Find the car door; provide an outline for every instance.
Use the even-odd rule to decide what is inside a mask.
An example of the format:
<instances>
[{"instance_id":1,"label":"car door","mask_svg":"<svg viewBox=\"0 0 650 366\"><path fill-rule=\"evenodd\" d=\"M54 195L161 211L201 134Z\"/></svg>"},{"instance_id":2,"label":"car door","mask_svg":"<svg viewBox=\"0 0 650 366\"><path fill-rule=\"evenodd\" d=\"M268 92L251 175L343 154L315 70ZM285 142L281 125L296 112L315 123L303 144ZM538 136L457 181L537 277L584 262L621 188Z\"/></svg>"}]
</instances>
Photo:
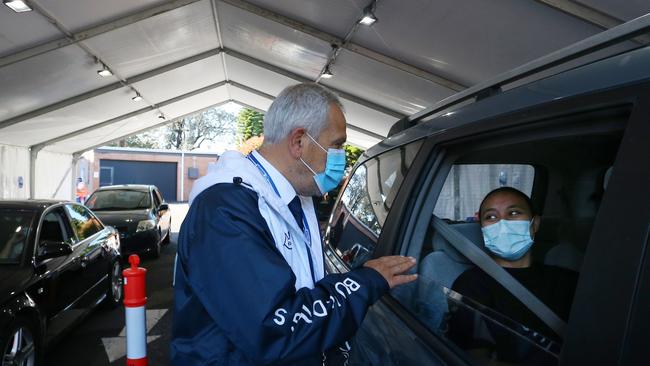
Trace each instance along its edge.
<instances>
[{"instance_id":1,"label":"car door","mask_svg":"<svg viewBox=\"0 0 650 366\"><path fill-rule=\"evenodd\" d=\"M48 319L47 338L53 338L70 325L78 317L77 301L85 291L80 279L83 275L81 264L79 259L80 251L75 249L76 239L69 224L67 217L62 206L55 206L42 214L37 230L34 262L36 274L41 277L39 284L31 293ZM73 246L73 251L70 255L42 260L38 260L39 247L46 241L63 242Z\"/></svg>"},{"instance_id":2,"label":"car door","mask_svg":"<svg viewBox=\"0 0 650 366\"><path fill-rule=\"evenodd\" d=\"M650 166L643 157L650 156L650 122L650 86L646 82L646 87L635 91L635 103L616 160L606 180L605 192L584 263L566 342L567 349L562 353L562 361L566 364L606 364L637 365L647 363L650 358L648 335L650 331L650 219L650 191L647 186L650 181Z\"/></svg>"},{"instance_id":3,"label":"car door","mask_svg":"<svg viewBox=\"0 0 650 366\"><path fill-rule=\"evenodd\" d=\"M348 180L336 204L324 237L326 264L328 273L345 272L361 265L375 254L379 237L402 184L424 141L420 140L390 151L360 164ZM362 325L352 342L350 365L366 364L371 365L396 365L443 364L438 355L432 350L398 317L384 298L370 308ZM409 291L412 287L403 287L402 290Z\"/></svg>"},{"instance_id":4,"label":"car door","mask_svg":"<svg viewBox=\"0 0 650 366\"><path fill-rule=\"evenodd\" d=\"M436 336L432 341L446 344L447 349L462 352L475 364L486 364L494 360L511 364L559 364L563 354L574 354L571 364L577 364L589 347L582 342L584 328L603 335L599 322L593 316L588 326L575 321L590 312L594 293L585 294L586 282L602 290L598 279L604 280L603 263L598 268L585 266L592 254L603 248L593 244L602 202L609 194L606 182L612 170L616 171L619 153L631 126L634 107L625 91L564 101L553 108L547 107L486 122L482 128L467 129L459 128L435 137L435 147L426 160L430 161L423 170L424 174L407 197L400 197L399 202L412 202L409 207L402 207L403 217L387 226L386 244L395 243L386 253L400 253L418 258L418 279L415 293L391 291L391 297L400 305L393 308L415 330L422 324ZM548 324L535 325L517 320L519 315L488 307L455 290L455 281L462 273L479 266L440 234L432 220L432 216L442 218L485 252L476 212L485 193L502 186L514 186L529 196L540 211L541 226L532 249L533 257L540 265L558 267L565 271L579 271L578 290L566 295L571 309L563 315L553 307L559 316L568 322L568 333L555 335ZM458 330L451 320L460 309L471 312L475 318L474 327ZM537 116L537 122L516 123L524 114ZM633 276L630 266L618 267L625 277ZM478 343L487 353L477 354L476 349ZM611 299L615 291L599 294ZM612 318L621 318L622 306ZM504 345L499 339L507 338L512 344ZM625 298L617 301L620 305L630 300ZM608 107L602 108L602 101L610 103ZM474 226L474 230L464 230L468 226ZM559 292L550 296L565 296Z\"/></svg>"},{"instance_id":5,"label":"car door","mask_svg":"<svg viewBox=\"0 0 650 366\"><path fill-rule=\"evenodd\" d=\"M155 205L157 211L157 215L159 219L159 224L161 228L162 235L165 236L170 231L171 215L168 209L161 209L161 205L165 202L162 196L156 187L152 191L154 199Z\"/></svg>"},{"instance_id":6,"label":"car door","mask_svg":"<svg viewBox=\"0 0 650 366\"><path fill-rule=\"evenodd\" d=\"M80 282L84 288L84 297L81 302L85 308L89 308L95 305L96 300L105 292L106 287L101 285L105 283L110 268L110 264L111 257L107 254L105 246L110 234L108 230L105 230L100 221L84 206L77 204L70 203L65 205L65 209L70 221L71 226L76 234L77 240L75 251L79 253L79 261L82 269L81 273Z\"/></svg>"},{"instance_id":7,"label":"car door","mask_svg":"<svg viewBox=\"0 0 650 366\"><path fill-rule=\"evenodd\" d=\"M415 364L443 362L449 364L486 363L485 355L478 356L449 338L448 317L456 309L468 309L484 326L473 334L489 342L496 327L518 341L516 352L524 350L544 364L558 364L562 342L554 336L514 321L511 316L484 307L452 289L454 277L476 265L459 253L452 259L453 245L436 245L438 236L432 225L432 213L448 212L450 216L445 218L452 224L477 225L474 217L482 196L495 186L520 184L519 188L532 195L532 199L543 207L542 227L547 226L546 233L540 237L539 254L543 261L566 232L561 220L570 221L569 237L589 256L591 231L603 194L603 180L614 163L633 108L625 91L560 102L553 108L530 110L485 122L482 126L453 129L433 137L423 146L390 207L386 207L389 195L379 195L380 199L372 199L381 188L364 188L368 210L358 209L359 201L349 200L353 195L344 191L339 199L328 229L328 270L343 271L363 263L345 255L350 243L344 243L343 232L351 220L373 224L387 217L371 241L376 250L369 257L393 254L411 255L418 258L418 280L413 284L396 288L370 308L365 320L354 341L351 356L353 364ZM360 165L349 180L347 190L359 175L368 187L372 184L370 176L376 175L380 183L392 181L380 172L360 169L370 161ZM589 300L580 290L584 277L596 274L592 269L592 274L582 274L574 304ZM473 173L463 165L488 164ZM378 208L389 208L388 214L376 212ZM359 212L356 220L345 212ZM579 327L573 327L569 317L569 328L580 332ZM441 256L446 257L444 262L431 260ZM531 115L540 119L535 123L530 120ZM599 105L591 111L584 106ZM483 239L477 227L480 244ZM573 309L572 316L581 309ZM446 197L452 201L442 202Z\"/></svg>"}]
</instances>

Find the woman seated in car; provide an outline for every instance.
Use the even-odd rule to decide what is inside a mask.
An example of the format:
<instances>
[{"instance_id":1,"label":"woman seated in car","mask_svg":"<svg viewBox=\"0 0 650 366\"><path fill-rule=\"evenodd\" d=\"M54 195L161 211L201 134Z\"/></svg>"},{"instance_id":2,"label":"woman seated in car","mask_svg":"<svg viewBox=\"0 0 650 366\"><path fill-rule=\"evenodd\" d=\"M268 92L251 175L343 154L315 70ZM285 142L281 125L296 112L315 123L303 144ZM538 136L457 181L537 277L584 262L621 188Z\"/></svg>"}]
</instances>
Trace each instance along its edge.
<instances>
[{"instance_id":1,"label":"woman seated in car","mask_svg":"<svg viewBox=\"0 0 650 366\"><path fill-rule=\"evenodd\" d=\"M479 217L485 245L493 259L517 280L564 320L568 318L577 280L577 273L572 271L534 261L531 249L540 224L540 217L536 215L530 198L520 191L510 187L502 187L492 191L485 196L479 208ZM493 321L477 320L485 318L475 316L476 313L464 307L459 306L450 314L449 325L449 337L464 349L472 349L474 354L504 362L532 364L540 363L544 356L532 351L531 345ZM501 318L498 322L506 322L511 329L518 322L525 331L530 330L558 341L559 337L500 284L478 267L473 267L460 275L452 285L452 289L460 294L488 307L516 323L505 321Z\"/></svg>"}]
</instances>

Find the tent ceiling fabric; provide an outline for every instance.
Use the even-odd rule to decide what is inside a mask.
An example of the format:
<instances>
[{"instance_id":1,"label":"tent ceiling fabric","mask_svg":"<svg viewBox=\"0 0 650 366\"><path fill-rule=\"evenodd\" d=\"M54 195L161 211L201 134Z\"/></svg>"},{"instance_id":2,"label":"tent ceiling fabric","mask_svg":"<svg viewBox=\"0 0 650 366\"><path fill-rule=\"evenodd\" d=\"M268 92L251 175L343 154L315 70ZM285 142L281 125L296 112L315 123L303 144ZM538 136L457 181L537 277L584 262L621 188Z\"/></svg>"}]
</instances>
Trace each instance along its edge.
<instances>
[{"instance_id":1,"label":"tent ceiling fabric","mask_svg":"<svg viewBox=\"0 0 650 366\"><path fill-rule=\"evenodd\" d=\"M421 111L456 92L603 30L603 26L579 16L584 8L610 22L626 21L650 12L650 4L645 0L582 0L578 8L569 0L554 0L485 2L481 0L413 0L406 2L378 0L375 13L380 20L371 27L353 26L370 0L179 0L169 1L147 0L30 0L36 11L18 14L0 4L0 143L67 153L76 153L217 104L233 101L264 111L283 88L301 81L315 81L334 54L332 44L341 48L330 66L335 77L318 81L341 94L349 125L349 142L366 148L378 142L398 118ZM112 69L114 76L99 77L97 60ZM130 99L138 92L145 99L137 103Z\"/></svg>"}]
</instances>

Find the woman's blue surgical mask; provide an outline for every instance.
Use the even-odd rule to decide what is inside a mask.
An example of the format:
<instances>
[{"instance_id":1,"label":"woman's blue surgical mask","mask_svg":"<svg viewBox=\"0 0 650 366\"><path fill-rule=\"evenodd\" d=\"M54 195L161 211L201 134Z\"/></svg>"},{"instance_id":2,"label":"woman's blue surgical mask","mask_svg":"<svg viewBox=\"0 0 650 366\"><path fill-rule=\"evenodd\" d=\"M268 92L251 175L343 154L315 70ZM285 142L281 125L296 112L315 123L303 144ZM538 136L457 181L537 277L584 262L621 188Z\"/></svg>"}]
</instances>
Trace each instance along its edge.
<instances>
[{"instance_id":1,"label":"woman's blue surgical mask","mask_svg":"<svg viewBox=\"0 0 650 366\"><path fill-rule=\"evenodd\" d=\"M322 195L332 190L338 186L342 179L345 173L346 158L345 151L341 149L333 149L331 148L327 150L320 145L314 138L307 133L306 135L320 148L327 153L327 157L325 169L322 173L316 173L301 157L300 159L305 166L314 174L314 180Z\"/></svg>"},{"instance_id":2,"label":"woman's blue surgical mask","mask_svg":"<svg viewBox=\"0 0 650 366\"><path fill-rule=\"evenodd\" d=\"M482 228L485 245L490 251L499 257L511 261L515 261L523 257L528 251L533 244L533 240L530 234L530 230L532 221L526 220L502 220Z\"/></svg>"}]
</instances>

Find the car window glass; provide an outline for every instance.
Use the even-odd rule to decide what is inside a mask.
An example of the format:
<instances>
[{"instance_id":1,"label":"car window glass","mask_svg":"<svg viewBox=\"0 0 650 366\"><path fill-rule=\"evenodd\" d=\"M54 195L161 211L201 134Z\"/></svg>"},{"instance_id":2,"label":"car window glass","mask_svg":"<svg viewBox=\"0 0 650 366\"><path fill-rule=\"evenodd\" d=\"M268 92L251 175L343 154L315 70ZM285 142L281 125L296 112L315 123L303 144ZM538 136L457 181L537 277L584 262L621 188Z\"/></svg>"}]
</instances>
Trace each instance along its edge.
<instances>
[{"instance_id":1,"label":"car window glass","mask_svg":"<svg viewBox=\"0 0 650 366\"><path fill-rule=\"evenodd\" d=\"M164 202L164 200L162 196L158 190L156 189L155 188L154 193L156 198L158 202L158 206Z\"/></svg>"},{"instance_id":2,"label":"car window glass","mask_svg":"<svg viewBox=\"0 0 650 366\"><path fill-rule=\"evenodd\" d=\"M347 264L354 268L367 260L372 254L388 213L411 164L420 148L422 141L420 140L385 153L367 161L359 166L350 177L332 216L332 220L325 234L325 240Z\"/></svg>"},{"instance_id":3,"label":"car window glass","mask_svg":"<svg viewBox=\"0 0 650 366\"><path fill-rule=\"evenodd\" d=\"M493 258L516 280L529 290L566 322L570 313L581 264L604 191L603 182L615 161L626 119L627 115L608 120L608 133L583 131L584 135L563 135L519 142L448 146L449 165L435 179L431 194L436 200L433 215L444 219L457 231ZM536 364L557 364L563 340L496 281L486 274L429 224L422 246L407 253L418 257L418 279L413 286L390 292L424 325L483 364L498 362L521 365ZM481 223L476 216L481 201L489 191L500 186L514 186L533 199L534 210L540 217L537 231L531 231L532 224L528 222L525 231L531 233L532 245L524 254L530 256L531 262L518 268L503 266L509 260L486 245ZM593 125L599 119L584 119ZM512 221L529 221L516 218ZM511 264L517 259L509 258Z\"/></svg>"},{"instance_id":4,"label":"car window glass","mask_svg":"<svg viewBox=\"0 0 650 366\"><path fill-rule=\"evenodd\" d=\"M162 201L160 200L160 196L158 194L156 190L152 190L153 194L152 193L154 203L154 207L159 207Z\"/></svg>"},{"instance_id":5,"label":"car window glass","mask_svg":"<svg viewBox=\"0 0 650 366\"><path fill-rule=\"evenodd\" d=\"M100 231L101 224L99 224L97 219L89 213L87 209L79 205L66 205L65 207L67 211L74 230L79 240L83 240L91 236Z\"/></svg>"},{"instance_id":6,"label":"car window glass","mask_svg":"<svg viewBox=\"0 0 650 366\"><path fill-rule=\"evenodd\" d=\"M70 244L75 243L74 235L67 224L67 217L61 207L51 210L45 214L42 220L39 239L39 244L44 241L63 242Z\"/></svg>"},{"instance_id":7,"label":"car window glass","mask_svg":"<svg viewBox=\"0 0 650 366\"><path fill-rule=\"evenodd\" d=\"M150 194L146 191L141 191L121 189L119 190L100 190L93 193L86 202L86 206L94 211L105 210L126 210L145 209L150 208L151 204Z\"/></svg>"},{"instance_id":8,"label":"car window glass","mask_svg":"<svg viewBox=\"0 0 650 366\"><path fill-rule=\"evenodd\" d=\"M85 211L91 218L91 220L98 232L104 229L104 226L94 213L86 209Z\"/></svg>"},{"instance_id":9,"label":"car window glass","mask_svg":"<svg viewBox=\"0 0 650 366\"><path fill-rule=\"evenodd\" d=\"M34 211L10 209L0 209L0 264L14 264L20 261L25 248L32 221L34 215Z\"/></svg>"},{"instance_id":10,"label":"car window glass","mask_svg":"<svg viewBox=\"0 0 650 366\"><path fill-rule=\"evenodd\" d=\"M484 196L497 187L508 186L516 188L529 196L531 195L535 173L534 166L523 164L459 164L453 166L441 191L433 213L438 217L455 221L477 221L477 209Z\"/></svg>"}]
</instances>

